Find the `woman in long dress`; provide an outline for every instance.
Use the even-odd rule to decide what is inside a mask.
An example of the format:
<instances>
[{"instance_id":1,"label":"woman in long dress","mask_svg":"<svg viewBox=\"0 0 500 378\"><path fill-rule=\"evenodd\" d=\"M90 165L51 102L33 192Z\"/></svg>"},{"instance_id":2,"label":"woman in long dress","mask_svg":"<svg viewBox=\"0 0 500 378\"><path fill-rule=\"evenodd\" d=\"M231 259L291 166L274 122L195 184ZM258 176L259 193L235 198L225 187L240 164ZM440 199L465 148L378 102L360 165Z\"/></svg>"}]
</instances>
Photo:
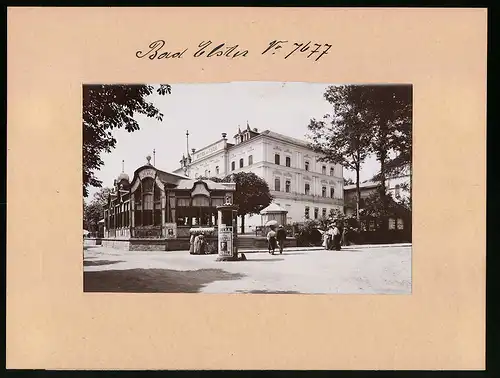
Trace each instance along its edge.
<instances>
[{"instance_id":1,"label":"woman in long dress","mask_svg":"<svg viewBox=\"0 0 500 378\"><path fill-rule=\"evenodd\" d=\"M196 254L200 254L201 250L202 237L201 235L197 235L195 238L194 243L194 253Z\"/></svg>"}]
</instances>

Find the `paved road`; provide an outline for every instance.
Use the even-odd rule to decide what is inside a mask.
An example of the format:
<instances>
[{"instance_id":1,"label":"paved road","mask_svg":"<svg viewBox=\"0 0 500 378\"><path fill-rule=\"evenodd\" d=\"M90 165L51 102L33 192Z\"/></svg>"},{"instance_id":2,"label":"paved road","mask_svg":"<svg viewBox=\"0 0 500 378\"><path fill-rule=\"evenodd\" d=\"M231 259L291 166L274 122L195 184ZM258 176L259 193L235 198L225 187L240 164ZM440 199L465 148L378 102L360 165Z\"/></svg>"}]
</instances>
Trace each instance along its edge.
<instances>
[{"instance_id":1,"label":"paved road","mask_svg":"<svg viewBox=\"0 0 500 378\"><path fill-rule=\"evenodd\" d=\"M368 248L360 246L338 251L310 250L286 250L283 255L270 255L266 253L256 253L246 254L248 260L236 262L215 262L217 255L205 255L195 256L183 251L163 252L144 252L122 251L97 247L88 247L85 251L84 271L85 291L125 292L192 292L215 293L256 293L351 294L357 293L368 294L411 294L411 246L399 246Z\"/></svg>"}]
</instances>

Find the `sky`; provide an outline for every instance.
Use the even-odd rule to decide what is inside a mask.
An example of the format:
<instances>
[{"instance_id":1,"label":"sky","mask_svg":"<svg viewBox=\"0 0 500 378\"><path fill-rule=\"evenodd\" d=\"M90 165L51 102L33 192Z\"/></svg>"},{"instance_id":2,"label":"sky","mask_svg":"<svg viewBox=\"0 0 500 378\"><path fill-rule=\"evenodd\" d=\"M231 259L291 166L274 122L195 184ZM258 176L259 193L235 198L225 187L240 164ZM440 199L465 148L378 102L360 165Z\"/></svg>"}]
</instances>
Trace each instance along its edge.
<instances>
[{"instance_id":1,"label":"sky","mask_svg":"<svg viewBox=\"0 0 500 378\"><path fill-rule=\"evenodd\" d=\"M155 93L147 98L164 114L163 120L159 121L140 115L135 117L140 126L140 130L130 133L123 129L114 130L113 134L117 140L116 147L111 153L102 153L101 157L105 164L96 174L97 178L103 181L103 186L110 187L122 171L122 160L124 160L124 170L131 178L135 169L145 164L147 155L153 156L153 148L156 152L155 163L156 168L169 172L181 167L179 161L186 150L186 130L189 130L189 148L199 149L220 139L223 132L227 133L228 140L233 143L233 136L240 125L242 129L248 125L261 131L268 129L291 137L306 140L307 126L311 118L322 118L324 114L331 112L331 106L323 97L327 84L290 82L232 82L228 83L172 84L172 91L169 95L161 96ZM369 157L361 168L360 181L369 180L378 170L378 165L374 157ZM355 179L355 174L344 169L344 177ZM99 188L90 188L88 200Z\"/></svg>"}]
</instances>

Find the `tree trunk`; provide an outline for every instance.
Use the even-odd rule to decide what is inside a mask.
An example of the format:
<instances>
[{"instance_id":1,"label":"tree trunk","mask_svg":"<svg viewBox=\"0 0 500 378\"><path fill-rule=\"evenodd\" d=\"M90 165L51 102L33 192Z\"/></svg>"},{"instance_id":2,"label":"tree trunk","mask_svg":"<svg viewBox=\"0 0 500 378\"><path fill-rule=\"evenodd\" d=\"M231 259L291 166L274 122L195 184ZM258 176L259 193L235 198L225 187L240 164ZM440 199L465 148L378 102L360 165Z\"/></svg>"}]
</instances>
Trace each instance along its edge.
<instances>
[{"instance_id":1,"label":"tree trunk","mask_svg":"<svg viewBox=\"0 0 500 378\"><path fill-rule=\"evenodd\" d=\"M384 116L380 120L380 124L379 143L378 154L380 166L380 197L382 204L382 208L381 227L383 230L387 230L388 224L386 215L388 207L388 201L386 183L386 162L388 153L387 148L387 140L389 132L388 128L387 121Z\"/></svg>"},{"instance_id":2,"label":"tree trunk","mask_svg":"<svg viewBox=\"0 0 500 378\"><path fill-rule=\"evenodd\" d=\"M359 226L360 218L360 213L359 215L360 205L361 196L360 185L360 166L359 163L356 167L356 216Z\"/></svg>"},{"instance_id":3,"label":"tree trunk","mask_svg":"<svg viewBox=\"0 0 500 378\"><path fill-rule=\"evenodd\" d=\"M241 215L240 218L241 216L241 234L244 234L245 226L245 215Z\"/></svg>"}]
</instances>

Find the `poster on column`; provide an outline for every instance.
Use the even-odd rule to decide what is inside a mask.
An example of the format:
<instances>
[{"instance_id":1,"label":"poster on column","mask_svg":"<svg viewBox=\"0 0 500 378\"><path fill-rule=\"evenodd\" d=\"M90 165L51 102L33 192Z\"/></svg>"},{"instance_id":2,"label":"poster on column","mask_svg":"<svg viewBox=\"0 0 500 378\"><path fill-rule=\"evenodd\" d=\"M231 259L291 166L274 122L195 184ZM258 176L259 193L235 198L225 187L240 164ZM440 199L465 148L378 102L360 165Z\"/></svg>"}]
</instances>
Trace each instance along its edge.
<instances>
[{"instance_id":1,"label":"poster on column","mask_svg":"<svg viewBox=\"0 0 500 378\"><path fill-rule=\"evenodd\" d=\"M222 256L232 256L233 252L233 231L232 227L221 227L219 230L218 236L219 242L219 255Z\"/></svg>"}]
</instances>

